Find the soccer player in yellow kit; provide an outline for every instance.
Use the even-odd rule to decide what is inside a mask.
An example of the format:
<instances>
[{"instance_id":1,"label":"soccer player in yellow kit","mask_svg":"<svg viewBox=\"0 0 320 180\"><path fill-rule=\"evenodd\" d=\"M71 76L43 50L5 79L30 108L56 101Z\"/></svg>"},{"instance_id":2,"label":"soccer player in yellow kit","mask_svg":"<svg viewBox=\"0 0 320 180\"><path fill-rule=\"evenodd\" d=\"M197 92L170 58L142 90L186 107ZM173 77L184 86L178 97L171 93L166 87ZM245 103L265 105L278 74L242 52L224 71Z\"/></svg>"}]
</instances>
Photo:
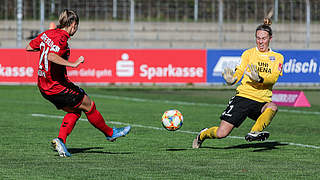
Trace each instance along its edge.
<instances>
[{"instance_id":1,"label":"soccer player in yellow kit","mask_svg":"<svg viewBox=\"0 0 320 180\"><path fill-rule=\"evenodd\" d=\"M224 71L223 76L227 84L230 85L236 84L243 77L241 84L237 87L235 96L231 98L227 107L220 117L221 121L220 126L215 126L201 130L193 142L193 148L200 148L205 139L219 139L227 137L233 129L235 127L239 127L244 120L248 117L256 121L251 130L244 138L248 141L265 141L269 136L269 132L263 131L270 123L277 111L277 106L272 101L272 87L277 82L279 75L282 76L282 70L284 59L281 54L273 51L269 48L269 44L272 38L271 20L268 18L264 18L264 24L258 26L256 30L256 47L246 50L241 57L241 64L236 68L235 72L227 67Z\"/></svg>"}]
</instances>

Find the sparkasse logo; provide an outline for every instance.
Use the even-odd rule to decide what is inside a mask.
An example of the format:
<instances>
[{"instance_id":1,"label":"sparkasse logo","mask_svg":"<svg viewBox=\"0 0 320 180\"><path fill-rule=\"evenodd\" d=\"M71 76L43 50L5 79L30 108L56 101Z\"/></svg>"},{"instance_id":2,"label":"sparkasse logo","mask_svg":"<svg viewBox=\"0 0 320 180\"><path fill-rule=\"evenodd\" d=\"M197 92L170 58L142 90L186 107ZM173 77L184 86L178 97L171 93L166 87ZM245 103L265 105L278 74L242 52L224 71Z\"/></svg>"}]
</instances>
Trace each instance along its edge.
<instances>
[{"instance_id":1,"label":"sparkasse logo","mask_svg":"<svg viewBox=\"0 0 320 180\"><path fill-rule=\"evenodd\" d=\"M129 59L129 55L127 53L123 53L121 56L121 60L118 60L116 64L116 75L119 77L132 77L134 74L134 61L130 60Z\"/></svg>"}]
</instances>

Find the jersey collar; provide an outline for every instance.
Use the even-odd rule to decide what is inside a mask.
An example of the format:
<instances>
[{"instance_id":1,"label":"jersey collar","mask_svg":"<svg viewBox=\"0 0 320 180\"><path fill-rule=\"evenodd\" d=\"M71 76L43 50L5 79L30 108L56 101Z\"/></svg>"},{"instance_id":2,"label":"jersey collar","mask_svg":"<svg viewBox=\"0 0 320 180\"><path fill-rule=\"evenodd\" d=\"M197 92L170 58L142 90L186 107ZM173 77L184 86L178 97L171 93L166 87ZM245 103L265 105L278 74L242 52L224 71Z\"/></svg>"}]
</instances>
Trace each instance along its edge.
<instances>
[{"instance_id":1,"label":"jersey collar","mask_svg":"<svg viewBox=\"0 0 320 180\"><path fill-rule=\"evenodd\" d=\"M269 51L265 52L260 52L257 47L255 48L257 52L262 53L266 53L273 52L271 48L269 46Z\"/></svg>"},{"instance_id":2,"label":"jersey collar","mask_svg":"<svg viewBox=\"0 0 320 180\"><path fill-rule=\"evenodd\" d=\"M62 34L64 34L69 40L70 36L69 33L67 31L57 28L57 30L60 30Z\"/></svg>"}]
</instances>

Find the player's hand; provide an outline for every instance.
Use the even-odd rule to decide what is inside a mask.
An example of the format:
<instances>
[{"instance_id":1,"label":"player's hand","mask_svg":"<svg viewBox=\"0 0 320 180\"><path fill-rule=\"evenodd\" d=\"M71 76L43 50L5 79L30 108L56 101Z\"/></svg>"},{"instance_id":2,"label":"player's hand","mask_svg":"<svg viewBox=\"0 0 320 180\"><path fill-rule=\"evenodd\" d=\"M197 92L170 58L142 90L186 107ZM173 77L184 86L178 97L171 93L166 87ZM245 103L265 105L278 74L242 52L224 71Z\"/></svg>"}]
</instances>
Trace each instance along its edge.
<instances>
[{"instance_id":1,"label":"player's hand","mask_svg":"<svg viewBox=\"0 0 320 180\"><path fill-rule=\"evenodd\" d=\"M252 64L250 65L248 65L246 69L245 73L252 81L259 82L261 81L261 76L260 78L257 68L257 66ZM251 72L248 72L248 68L250 71Z\"/></svg>"},{"instance_id":2,"label":"player's hand","mask_svg":"<svg viewBox=\"0 0 320 180\"><path fill-rule=\"evenodd\" d=\"M228 68L225 68L223 73L222 74L223 77L228 85L232 85L237 81L237 77L234 77L234 71L230 68L226 67Z\"/></svg>"},{"instance_id":3,"label":"player's hand","mask_svg":"<svg viewBox=\"0 0 320 180\"><path fill-rule=\"evenodd\" d=\"M74 68L78 67L81 63L84 63L84 58L85 57L81 56L74 62L73 66Z\"/></svg>"}]
</instances>

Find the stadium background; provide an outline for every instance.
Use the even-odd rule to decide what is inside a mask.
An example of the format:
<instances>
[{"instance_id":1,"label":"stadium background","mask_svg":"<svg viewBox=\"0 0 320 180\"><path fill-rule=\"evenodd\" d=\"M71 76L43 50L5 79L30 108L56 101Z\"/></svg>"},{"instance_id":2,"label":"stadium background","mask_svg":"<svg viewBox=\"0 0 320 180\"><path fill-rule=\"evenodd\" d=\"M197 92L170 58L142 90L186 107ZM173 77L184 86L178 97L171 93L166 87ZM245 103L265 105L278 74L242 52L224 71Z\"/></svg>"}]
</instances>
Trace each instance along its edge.
<instances>
[{"instance_id":1,"label":"stadium background","mask_svg":"<svg viewBox=\"0 0 320 180\"><path fill-rule=\"evenodd\" d=\"M87 48L89 43L89 48L218 48L231 49L245 48L253 46L254 30L258 24L262 23L263 18L272 7L274 11L273 19L274 40L271 45L277 49L301 49L308 48L319 49L319 10L320 2L315 0L266 0L262 1L248 0L164 0L160 1L138 0L70 0L66 1L60 0L32 0L28 1L18 0L0 0L1 35L0 40L2 48L15 47L20 44L16 40L22 40L30 38L38 32L47 29L51 21L57 23L57 17L62 10L67 8L76 10L79 14L81 22L78 34L72 42L73 48ZM18 17L21 17L21 25Z\"/></svg>"},{"instance_id":2,"label":"stadium background","mask_svg":"<svg viewBox=\"0 0 320 180\"><path fill-rule=\"evenodd\" d=\"M315 0L192 0L105 0L78 1L52 0L0 0L0 130L1 134L0 161L0 179L175 179L320 179L319 166L320 159L319 124L320 105L319 76L319 2ZM68 71L72 79L80 73L79 82L86 82L96 78L115 74L118 59L126 60L128 65L147 67L169 68L180 66L188 67L188 72L195 71L192 81L185 80L186 87L170 83L169 86L145 86L141 84L97 87L93 86L83 87L94 101L109 125L118 127L130 124L133 128L128 137L109 143L86 120L84 116L77 122L77 126L71 134L67 144L72 158L61 158L49 148L49 141L57 135L64 112L55 110L54 106L44 99L35 85L38 60L38 53L29 53L24 50L26 43L39 32L48 28L51 21L57 23L57 15L65 8L76 9L80 15L80 29L71 41L71 60L80 55L86 55L86 62L78 68ZM271 135L267 142L247 143L244 138L255 122L248 119L226 139L206 141L202 149L192 149L191 145L194 138L202 128L218 124L220 115L235 92L234 87L220 86L223 80L217 76L227 62L236 62L244 49L254 47L254 30L271 7L274 7L273 25L274 37L271 47L284 53L287 64L284 68L285 74L279 81L286 80L291 81L278 89L296 89L303 90L312 107L281 107L267 130ZM161 116L164 111L175 108L184 114L184 123L181 130L173 132L166 131L161 125ZM182 80L156 77L150 75L138 78L145 80ZM190 86L198 79L211 81L203 86ZM130 75L138 69L127 69L125 75ZM114 76L114 82L129 78ZM296 82L300 79L313 82ZM209 77L197 77L206 73ZM16 85L32 82L32 85Z\"/></svg>"}]
</instances>

